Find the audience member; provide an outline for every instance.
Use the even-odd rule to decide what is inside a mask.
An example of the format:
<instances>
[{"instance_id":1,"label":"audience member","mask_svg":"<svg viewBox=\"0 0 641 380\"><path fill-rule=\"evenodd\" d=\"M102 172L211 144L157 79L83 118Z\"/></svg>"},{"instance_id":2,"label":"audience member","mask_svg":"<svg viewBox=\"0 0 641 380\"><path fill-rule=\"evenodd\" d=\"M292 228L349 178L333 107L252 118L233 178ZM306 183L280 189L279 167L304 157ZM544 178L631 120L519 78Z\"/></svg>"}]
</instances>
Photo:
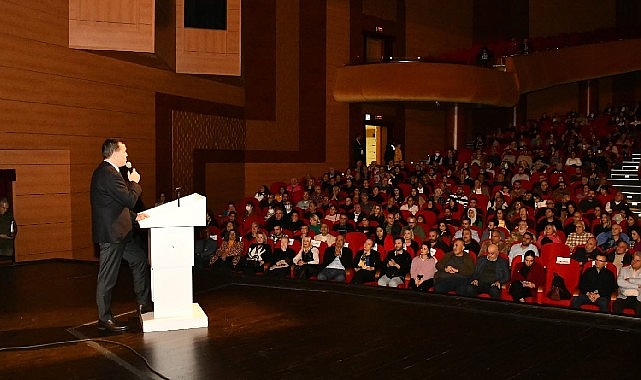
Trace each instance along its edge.
<instances>
[{"instance_id":1,"label":"audience member","mask_svg":"<svg viewBox=\"0 0 641 380\"><path fill-rule=\"evenodd\" d=\"M326 249L324 254L322 266L323 268L317 276L318 280L326 280L340 282L344 282L346 278L346 270L352 268L353 255L351 249L344 246L345 240L344 235L337 235L335 245Z\"/></svg>"},{"instance_id":2,"label":"audience member","mask_svg":"<svg viewBox=\"0 0 641 380\"><path fill-rule=\"evenodd\" d=\"M232 267L235 269L239 262L243 251L243 243L237 239L237 234L235 230L231 230L223 239L223 241L221 245L211 259L210 265L212 266L220 259L222 262L229 263L231 262Z\"/></svg>"},{"instance_id":3,"label":"audience member","mask_svg":"<svg viewBox=\"0 0 641 380\"><path fill-rule=\"evenodd\" d=\"M429 243L423 242L419 250L419 254L415 257L412 260L410 268L410 279L409 288L414 290L426 292L428 290L434 285L434 276L436 272L436 260L432 252L433 248L430 248Z\"/></svg>"},{"instance_id":4,"label":"audience member","mask_svg":"<svg viewBox=\"0 0 641 380\"><path fill-rule=\"evenodd\" d=\"M336 240L336 239L333 235L329 234L329 228L327 224L326 223L322 223L320 227L320 233L319 233L314 236L314 240L324 242L329 246L335 245L334 244Z\"/></svg>"},{"instance_id":5,"label":"audience member","mask_svg":"<svg viewBox=\"0 0 641 380\"><path fill-rule=\"evenodd\" d=\"M623 314L623 309L628 308L633 309L636 317L641 317L641 251L635 252L631 261L631 265L623 267L619 271L617 282L618 288L618 294L617 298L612 305L613 313L618 314Z\"/></svg>"},{"instance_id":6,"label":"audience member","mask_svg":"<svg viewBox=\"0 0 641 380\"><path fill-rule=\"evenodd\" d=\"M303 279L307 279L318 274L319 270L319 252L316 247L312 246L310 237L305 237L302 241L301 249L293 259L294 269L294 274L295 278Z\"/></svg>"},{"instance_id":7,"label":"audience member","mask_svg":"<svg viewBox=\"0 0 641 380\"><path fill-rule=\"evenodd\" d=\"M293 259L296 254L293 249L289 245L289 238L285 236L281 238L278 242L278 246L274 248L273 253L273 264L269 268L268 274L272 276L279 277L288 277L290 274L290 268L293 263Z\"/></svg>"},{"instance_id":8,"label":"audience member","mask_svg":"<svg viewBox=\"0 0 641 380\"><path fill-rule=\"evenodd\" d=\"M579 309L583 304L593 304L598 306L600 311L604 313L609 312L610 300L611 294L616 288L617 284L613 273L606 266L607 260L605 254L597 254L593 266L584 271L580 278L579 287L581 294L572 298L570 306L575 309Z\"/></svg>"},{"instance_id":9,"label":"audience member","mask_svg":"<svg viewBox=\"0 0 641 380\"><path fill-rule=\"evenodd\" d=\"M598 253L602 253L601 249L598 247L596 237L589 237L584 246L575 246L575 249L572 254L571 258L583 264L589 261L595 260Z\"/></svg>"},{"instance_id":10,"label":"audience member","mask_svg":"<svg viewBox=\"0 0 641 380\"><path fill-rule=\"evenodd\" d=\"M534 240L534 236L531 231L526 231L523 235L522 239L520 243L516 243L511 246L508 256L510 266L516 256L523 256L526 252L531 251L537 256L539 255L539 251L536 245L532 243Z\"/></svg>"},{"instance_id":11,"label":"audience member","mask_svg":"<svg viewBox=\"0 0 641 380\"><path fill-rule=\"evenodd\" d=\"M372 249L373 245L373 241L371 239L367 239L364 243L363 249L358 251L355 256L353 265L355 273L351 283L358 284L375 281L375 273L380 265L380 255L378 251Z\"/></svg>"},{"instance_id":12,"label":"audience member","mask_svg":"<svg viewBox=\"0 0 641 380\"><path fill-rule=\"evenodd\" d=\"M523 255L523 261L519 262L514 268L513 275L509 288L509 292L515 302L525 302L525 299L529 297L536 297L536 293L538 288L544 285L545 279L545 273L542 265L536 261L536 253L532 250L528 250Z\"/></svg>"},{"instance_id":13,"label":"audience member","mask_svg":"<svg viewBox=\"0 0 641 380\"><path fill-rule=\"evenodd\" d=\"M378 279L378 285L381 286L397 287L404 282L405 275L410 271L410 269L412 258L404 247L404 242L402 238L398 237L394 239L394 249L388 253L385 260L383 261L382 266L384 274ZM411 233L411 231L406 231L406 233Z\"/></svg>"},{"instance_id":14,"label":"audience member","mask_svg":"<svg viewBox=\"0 0 641 380\"><path fill-rule=\"evenodd\" d=\"M499 256L499 250L496 245L490 244L486 255L480 255L478 259L473 273L471 282L467 286L466 294L472 298L480 294L489 294L491 298L496 299L500 298L502 285L508 282L510 275L510 269L507 261Z\"/></svg>"},{"instance_id":15,"label":"audience member","mask_svg":"<svg viewBox=\"0 0 641 380\"><path fill-rule=\"evenodd\" d=\"M452 291L456 294L465 295L467 290L467 285L471 282L471 277L474 271L474 262L472 256L468 253L464 251L464 243L462 239L456 239L453 244L453 248L451 252L446 253L442 260L439 260L436 265L437 271L435 275L435 292L440 293L447 293Z\"/></svg>"},{"instance_id":16,"label":"audience member","mask_svg":"<svg viewBox=\"0 0 641 380\"><path fill-rule=\"evenodd\" d=\"M585 231L585 224L582 220L574 223L575 227L575 232L571 232L567 237L566 241L566 245L569 247L571 252L573 252L576 246L585 245L589 239L595 236L591 233Z\"/></svg>"}]
</instances>

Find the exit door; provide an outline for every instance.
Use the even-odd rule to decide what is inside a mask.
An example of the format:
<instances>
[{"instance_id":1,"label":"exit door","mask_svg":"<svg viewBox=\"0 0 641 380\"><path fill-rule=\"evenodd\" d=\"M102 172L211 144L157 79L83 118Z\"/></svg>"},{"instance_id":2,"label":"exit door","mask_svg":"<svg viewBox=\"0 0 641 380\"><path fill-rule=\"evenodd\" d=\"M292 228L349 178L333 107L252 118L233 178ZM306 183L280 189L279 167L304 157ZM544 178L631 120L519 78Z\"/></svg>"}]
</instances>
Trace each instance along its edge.
<instances>
[{"instance_id":1,"label":"exit door","mask_svg":"<svg viewBox=\"0 0 641 380\"><path fill-rule=\"evenodd\" d=\"M366 158L366 162L368 165L374 161L378 164L381 164L383 160L384 148L387 141L387 130L385 126L368 125L364 126L366 131L365 135L366 153L365 151Z\"/></svg>"}]
</instances>

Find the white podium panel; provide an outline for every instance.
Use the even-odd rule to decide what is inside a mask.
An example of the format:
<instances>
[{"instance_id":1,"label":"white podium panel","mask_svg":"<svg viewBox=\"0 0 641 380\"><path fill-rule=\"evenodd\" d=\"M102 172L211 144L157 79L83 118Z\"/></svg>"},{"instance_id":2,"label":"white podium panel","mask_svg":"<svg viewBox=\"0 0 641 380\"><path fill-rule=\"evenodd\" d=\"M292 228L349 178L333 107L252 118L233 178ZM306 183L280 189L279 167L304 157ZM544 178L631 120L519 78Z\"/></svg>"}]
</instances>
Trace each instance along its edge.
<instances>
[{"instance_id":1,"label":"white podium panel","mask_svg":"<svg viewBox=\"0 0 641 380\"><path fill-rule=\"evenodd\" d=\"M167 227L163 228L151 228L149 235L149 246L151 254L151 264L153 268L182 267L193 267L194 263L194 232L193 227Z\"/></svg>"},{"instance_id":2,"label":"white podium panel","mask_svg":"<svg viewBox=\"0 0 641 380\"><path fill-rule=\"evenodd\" d=\"M182 268L156 268L152 267L151 273L152 293L152 299L154 302L154 311L156 318L167 318L190 314L193 300L193 292L191 266L187 271Z\"/></svg>"},{"instance_id":3,"label":"white podium panel","mask_svg":"<svg viewBox=\"0 0 641 380\"><path fill-rule=\"evenodd\" d=\"M138 222L142 228L186 226L186 227L201 226L206 226L206 197L195 193L181 198L144 211L149 217Z\"/></svg>"},{"instance_id":4,"label":"white podium panel","mask_svg":"<svg viewBox=\"0 0 641 380\"><path fill-rule=\"evenodd\" d=\"M194 237L193 226L204 226L206 222L206 198L198 194L193 194L178 200L144 211L149 217L138 222L142 228L150 228L149 237L149 244L151 268L151 285L152 299L154 303L154 312L144 314L140 317L144 332L174 330L204 327L208 327L208 320L206 315L197 303L193 303L192 269L194 262Z\"/></svg>"}]
</instances>

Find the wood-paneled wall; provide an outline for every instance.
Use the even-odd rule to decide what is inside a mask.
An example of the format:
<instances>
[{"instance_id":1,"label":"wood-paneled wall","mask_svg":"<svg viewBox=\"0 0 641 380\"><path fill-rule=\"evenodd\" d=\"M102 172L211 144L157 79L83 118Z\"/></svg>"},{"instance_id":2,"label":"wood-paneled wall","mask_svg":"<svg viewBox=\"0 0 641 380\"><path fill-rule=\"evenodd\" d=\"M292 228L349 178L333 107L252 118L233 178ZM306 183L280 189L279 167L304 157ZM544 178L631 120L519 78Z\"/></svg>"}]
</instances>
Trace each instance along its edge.
<instances>
[{"instance_id":1,"label":"wood-paneled wall","mask_svg":"<svg viewBox=\"0 0 641 380\"><path fill-rule=\"evenodd\" d=\"M66 152L66 164L40 153L28 155L34 160L24 167L18 166L19 162L1 159L2 168L15 168L18 176L14 189L15 199L14 209L20 228L16 249L17 261L56 258L95 259L91 238L91 219L89 203L89 188L92 171L101 160L100 147L106 137L124 138L127 143L130 159L142 175L143 197L145 204L152 205L155 199L155 93L160 92L240 107L244 107L244 88L235 85L130 63L68 47L68 1L25 0L21 1L0 0L0 48L4 52L0 64L0 151Z\"/></svg>"},{"instance_id":2,"label":"wood-paneled wall","mask_svg":"<svg viewBox=\"0 0 641 380\"><path fill-rule=\"evenodd\" d=\"M616 0L566 0L562 1L552 0L530 0L529 5L530 25L529 29L531 37L548 36L552 36L567 33L575 33L592 31L601 28L610 28L616 26Z\"/></svg>"},{"instance_id":3,"label":"wood-paneled wall","mask_svg":"<svg viewBox=\"0 0 641 380\"><path fill-rule=\"evenodd\" d=\"M16 180L13 186L13 200L11 200L14 216L18 225L18 232L15 242L16 261L50 258L71 258L72 224L70 187L71 183L70 166L70 152L66 150L40 150L36 149L14 150L0 150L0 169L16 169Z\"/></svg>"},{"instance_id":4,"label":"wood-paneled wall","mask_svg":"<svg viewBox=\"0 0 641 380\"><path fill-rule=\"evenodd\" d=\"M425 106L420 105L415 107L405 109L406 135L405 145L403 149L406 161L417 161L425 159L428 154L433 154L435 150L442 150L445 145L446 140L445 115L446 117L445 109L426 104Z\"/></svg>"},{"instance_id":5,"label":"wood-paneled wall","mask_svg":"<svg viewBox=\"0 0 641 380\"><path fill-rule=\"evenodd\" d=\"M83 49L116 50L143 52L154 52L155 28L155 0L69 0L69 47Z\"/></svg>"},{"instance_id":6,"label":"wood-paneled wall","mask_svg":"<svg viewBox=\"0 0 641 380\"><path fill-rule=\"evenodd\" d=\"M473 1L469 0L444 1L432 0L405 0L406 6L406 56L411 57L424 56L432 56L455 50L459 48L466 48L472 46L474 38Z\"/></svg>"},{"instance_id":7,"label":"wood-paneled wall","mask_svg":"<svg viewBox=\"0 0 641 380\"><path fill-rule=\"evenodd\" d=\"M184 0L176 0L176 71L182 73L209 74L230 75L239 76L241 72L241 0L227 0L227 30L212 30L196 28L185 28L184 23Z\"/></svg>"}]
</instances>

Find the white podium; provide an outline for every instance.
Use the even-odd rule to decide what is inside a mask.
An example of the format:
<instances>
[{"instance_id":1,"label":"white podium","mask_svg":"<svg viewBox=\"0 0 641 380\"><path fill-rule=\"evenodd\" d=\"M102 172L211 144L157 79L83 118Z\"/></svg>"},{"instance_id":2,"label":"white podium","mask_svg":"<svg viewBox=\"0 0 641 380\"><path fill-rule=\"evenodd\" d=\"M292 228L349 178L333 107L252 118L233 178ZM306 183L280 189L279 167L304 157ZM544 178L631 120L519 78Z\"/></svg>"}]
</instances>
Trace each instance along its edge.
<instances>
[{"instance_id":1,"label":"white podium","mask_svg":"<svg viewBox=\"0 0 641 380\"><path fill-rule=\"evenodd\" d=\"M155 311L142 314L141 321L143 332L162 331L207 327L209 322L207 316L198 304L193 302L192 268L194 264L194 237L193 226L206 226L206 197L195 193L171 202L144 211L149 217L138 222L142 228L149 228L149 244L151 267L151 293Z\"/></svg>"}]
</instances>

